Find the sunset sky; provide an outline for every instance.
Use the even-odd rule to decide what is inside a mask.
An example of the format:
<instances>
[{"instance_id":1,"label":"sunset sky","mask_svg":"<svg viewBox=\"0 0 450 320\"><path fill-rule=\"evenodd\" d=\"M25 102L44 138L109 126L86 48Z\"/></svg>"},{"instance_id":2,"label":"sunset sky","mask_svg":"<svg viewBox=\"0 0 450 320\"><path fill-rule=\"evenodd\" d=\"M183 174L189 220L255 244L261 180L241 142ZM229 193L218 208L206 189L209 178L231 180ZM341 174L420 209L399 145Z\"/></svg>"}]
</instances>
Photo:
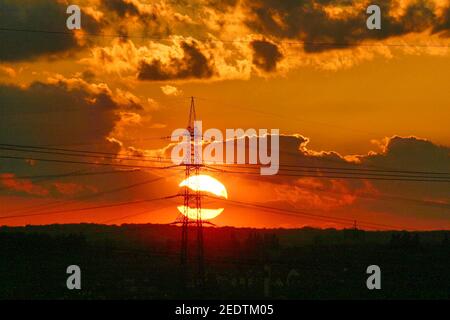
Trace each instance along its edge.
<instances>
[{"instance_id":1,"label":"sunset sky","mask_svg":"<svg viewBox=\"0 0 450 320\"><path fill-rule=\"evenodd\" d=\"M190 97L195 96L197 116L206 128L280 129L280 175L265 177L235 173L205 172L223 183L232 202L219 204L206 198L204 206L225 206L223 213L211 221L219 226L282 227L350 227L355 219L361 228L378 227L363 222L378 223L380 227L430 230L450 228L450 0L179 0L73 0L0 0L0 225L14 225L87 222L102 223L170 223L177 218L181 197L146 203L141 200L170 196L179 192L178 184L185 178L183 168L156 169L169 163L156 162L155 157L167 158L172 130L187 126ZM382 12L382 30L366 29L366 9L369 4L379 4ZM71 31L66 28L66 9L69 4L78 4L82 11L81 30ZM361 173L351 179L334 174L332 167ZM56 149L84 151L75 155ZM277 207L280 211L268 210L263 207ZM238 204L256 204L259 208ZM54 149L33 149L29 146Z\"/></svg>"}]
</instances>

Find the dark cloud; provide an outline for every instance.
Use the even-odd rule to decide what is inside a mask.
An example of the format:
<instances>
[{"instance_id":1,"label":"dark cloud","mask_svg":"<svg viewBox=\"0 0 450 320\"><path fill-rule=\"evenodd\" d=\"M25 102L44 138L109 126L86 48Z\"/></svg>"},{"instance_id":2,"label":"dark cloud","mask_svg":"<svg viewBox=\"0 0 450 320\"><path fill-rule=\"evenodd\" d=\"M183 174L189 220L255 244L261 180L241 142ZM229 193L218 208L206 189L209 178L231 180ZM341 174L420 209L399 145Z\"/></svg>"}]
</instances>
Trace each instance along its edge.
<instances>
[{"instance_id":1,"label":"dark cloud","mask_svg":"<svg viewBox=\"0 0 450 320\"><path fill-rule=\"evenodd\" d=\"M138 79L143 80L151 80L158 81L184 79L206 79L211 78L214 74L214 68L213 64L198 47L196 44L184 42L180 45L183 51L183 57L179 58L171 58L168 63L164 63L157 59L155 59L150 62L142 61L139 67L138 75Z\"/></svg>"},{"instance_id":2,"label":"dark cloud","mask_svg":"<svg viewBox=\"0 0 450 320\"><path fill-rule=\"evenodd\" d=\"M282 59L283 56L276 45L272 43L262 40L256 40L250 43L253 50L253 64L259 68L267 72L270 72L275 70L278 62Z\"/></svg>"},{"instance_id":3,"label":"dark cloud","mask_svg":"<svg viewBox=\"0 0 450 320\"><path fill-rule=\"evenodd\" d=\"M120 107L112 98L110 93L106 90L99 90L94 93L83 87L73 87L63 82L51 84L36 82L25 88L9 85L0 85L0 99L2 103L0 107L2 116L0 120L0 135L3 141L21 144L54 145L66 143L70 140L83 141L99 141L110 133L118 119L116 112Z\"/></svg>"},{"instance_id":4,"label":"dark cloud","mask_svg":"<svg viewBox=\"0 0 450 320\"><path fill-rule=\"evenodd\" d=\"M171 28L169 23L161 16L160 7L155 3L152 5L148 3L147 9L143 10L135 1L117 0L102 0L101 3L102 8L105 15L103 19L110 27L114 28L119 35L124 39L128 36L128 29L131 25L133 26L138 25L142 27L142 36L166 36L171 34Z\"/></svg>"},{"instance_id":5,"label":"dark cloud","mask_svg":"<svg viewBox=\"0 0 450 320\"><path fill-rule=\"evenodd\" d=\"M51 84L36 82L25 88L12 85L0 85L0 131L1 143L13 145L50 146L65 146L75 143L83 143L85 149L90 150L92 149L115 153L119 151L120 147L117 143L109 142L105 139L113 129L119 118L116 111L122 108L113 99L107 88L91 90L87 87L61 81ZM103 171L105 167L87 167L81 164L62 164L51 162L37 161L31 165L27 161L0 159L0 173L12 173L18 176L54 174L59 172L96 171ZM84 161L94 161L88 157L67 157L49 154L21 152L16 152L9 150L3 150L1 155L10 155L22 157L26 159L39 158ZM31 184L18 178L17 188L12 188L3 182L3 186L20 193L37 189ZM67 178L64 182L71 182ZM46 185L51 190L56 191Z\"/></svg>"},{"instance_id":6,"label":"dark cloud","mask_svg":"<svg viewBox=\"0 0 450 320\"><path fill-rule=\"evenodd\" d=\"M147 22L152 19L152 21L157 19L157 14L154 12L142 12L135 3L131 1L119 0L102 0L102 6L106 9L115 13L121 18L128 17L126 16L133 17L137 17L143 21L147 20Z\"/></svg>"},{"instance_id":7,"label":"dark cloud","mask_svg":"<svg viewBox=\"0 0 450 320\"><path fill-rule=\"evenodd\" d=\"M80 47L73 34L69 33L61 34L53 33L31 32L36 30L47 31L67 32L66 21L68 14L66 13L67 5L53 0L32 1L28 0L22 1L4 0L0 0L0 24L2 28L21 30L26 31L8 31L4 30L0 31L0 61L18 61L32 59L41 56L58 54ZM84 12L81 17L82 21L82 28L89 32L97 32L100 27L94 19Z\"/></svg>"},{"instance_id":8,"label":"dark cloud","mask_svg":"<svg viewBox=\"0 0 450 320\"><path fill-rule=\"evenodd\" d=\"M391 167L398 168L402 170L446 172L450 172L450 148L445 146L439 146L427 140L414 137L402 137L394 136L388 140L383 153L369 155L361 158L361 159L364 164L373 165L390 168Z\"/></svg>"},{"instance_id":9,"label":"dark cloud","mask_svg":"<svg viewBox=\"0 0 450 320\"><path fill-rule=\"evenodd\" d=\"M206 0L205 6L217 8L221 10L225 10L231 7L235 7L238 5L239 1L240 0Z\"/></svg>"},{"instance_id":10,"label":"dark cloud","mask_svg":"<svg viewBox=\"0 0 450 320\"><path fill-rule=\"evenodd\" d=\"M135 16L140 14L140 12L136 5L134 3L125 1L123 0L103 0L102 5L106 8L117 13L117 15L121 17L125 17L127 15Z\"/></svg>"},{"instance_id":11,"label":"dark cloud","mask_svg":"<svg viewBox=\"0 0 450 320\"><path fill-rule=\"evenodd\" d=\"M366 25L367 15L364 10L359 14L351 15L338 19L330 18L323 5L338 7L353 4L349 1L335 0L305 0L301 1L295 0L278 1L274 0L256 0L254 1L244 1L244 6L249 14L246 23L250 28L262 34L284 39L293 39L305 42L305 51L310 52L349 47L367 39L375 39L379 40L415 32L421 32L433 28L437 31L448 30L448 23L443 22L441 18L435 15L433 2L425 0L418 0L407 7L404 15L399 18L395 18L390 15L391 8L396 7L396 2L392 0L379 3L382 13L382 30L367 30Z\"/></svg>"},{"instance_id":12,"label":"dark cloud","mask_svg":"<svg viewBox=\"0 0 450 320\"><path fill-rule=\"evenodd\" d=\"M81 75L82 79L87 81L90 82L96 78L96 73L91 70L86 70L84 71L83 71Z\"/></svg>"},{"instance_id":13,"label":"dark cloud","mask_svg":"<svg viewBox=\"0 0 450 320\"><path fill-rule=\"evenodd\" d=\"M434 32L438 33L444 31L443 34L443 36L450 37L450 7L446 8L448 9L445 9L442 17L440 17L438 24L437 23L433 29L433 33Z\"/></svg>"},{"instance_id":14,"label":"dark cloud","mask_svg":"<svg viewBox=\"0 0 450 320\"><path fill-rule=\"evenodd\" d=\"M450 147L437 145L431 141L415 137L405 137L395 136L387 139L380 152L374 152L364 155L353 156L351 161L347 158L334 151L317 151L311 150L307 147L309 140L302 136L286 136L280 135L280 163L288 165L297 165L328 168L332 167L350 169L367 169L384 170L399 171L422 172L436 172L447 173L450 178ZM421 188L424 193L430 192L450 200L449 195L450 189L449 185L437 183L432 187L428 184L419 183L410 184ZM393 182L372 182L376 185L385 186L388 184L396 184Z\"/></svg>"},{"instance_id":15,"label":"dark cloud","mask_svg":"<svg viewBox=\"0 0 450 320\"><path fill-rule=\"evenodd\" d=\"M394 137L387 139L381 151L359 156L345 157L333 151L317 151L308 149L308 139L300 135L294 136L281 135L279 139L280 159L280 170L277 176L260 176L257 170L233 168L233 164L224 168L225 171L239 172L248 171L256 173L251 175L235 174L221 175L220 179L226 185L239 184L242 191L253 185L266 184L260 187L261 193L271 190L272 195L276 195L280 202L277 206L285 208L320 210L337 213L341 215L376 222L381 216L391 222L396 221L420 221L434 228L438 227L440 222L450 223L450 184L446 182L396 181L395 175L408 175L403 171L432 172L450 172L450 147L440 146L428 140L414 137ZM379 180L371 178L388 178L390 174L392 180ZM247 156L249 144L247 140L246 149ZM167 149L167 156L170 155L171 149ZM390 172L372 170L392 170ZM260 138L253 137L248 140Z\"/></svg>"},{"instance_id":16,"label":"dark cloud","mask_svg":"<svg viewBox=\"0 0 450 320\"><path fill-rule=\"evenodd\" d=\"M20 87L13 85L0 85L0 143L12 145L40 146L83 150L118 154L122 146L116 141L107 139L119 123L121 111L143 109L136 101L122 92L114 94L104 85L87 83L79 79L62 79L49 83L36 82L27 87ZM111 170L119 171L133 168L121 168L98 166L94 164L98 162L112 164L116 162L108 157L94 158L85 153L75 157L61 154L21 152L2 150L2 156L8 155L24 157L24 160L10 159L0 159L0 194L5 193L38 196L47 194L58 197L70 197L72 189L88 194L100 190L109 190L115 185L126 185L152 175L143 174L139 172L101 175L67 177L62 180L46 179L37 180L32 182L18 177L27 176L79 172L101 172ZM31 158L38 158L88 162L90 165L71 163L60 163L41 161L26 161ZM130 197L130 193L123 192L120 197Z\"/></svg>"}]
</instances>

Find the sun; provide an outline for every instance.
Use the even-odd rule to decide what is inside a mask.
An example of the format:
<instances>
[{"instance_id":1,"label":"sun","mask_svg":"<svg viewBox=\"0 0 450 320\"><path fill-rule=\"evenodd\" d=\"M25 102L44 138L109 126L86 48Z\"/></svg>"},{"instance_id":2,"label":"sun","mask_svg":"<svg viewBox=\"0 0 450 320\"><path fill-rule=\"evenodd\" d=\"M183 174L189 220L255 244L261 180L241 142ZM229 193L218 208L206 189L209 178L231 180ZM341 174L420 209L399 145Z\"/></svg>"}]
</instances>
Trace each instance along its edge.
<instances>
[{"instance_id":1,"label":"sun","mask_svg":"<svg viewBox=\"0 0 450 320\"><path fill-rule=\"evenodd\" d=\"M206 193L210 193L216 197L227 199L228 197L227 191L225 187L221 182L214 178L210 176L206 175L196 175L182 181L179 185L179 187L187 187L194 191L198 191ZM218 208L214 209L201 207L201 214L202 220L209 220L215 218L223 212L224 208ZM189 207L187 211L187 215L189 218L194 220L197 219L197 212L195 208L191 208ZM180 212L185 215L185 205L176 207Z\"/></svg>"}]
</instances>

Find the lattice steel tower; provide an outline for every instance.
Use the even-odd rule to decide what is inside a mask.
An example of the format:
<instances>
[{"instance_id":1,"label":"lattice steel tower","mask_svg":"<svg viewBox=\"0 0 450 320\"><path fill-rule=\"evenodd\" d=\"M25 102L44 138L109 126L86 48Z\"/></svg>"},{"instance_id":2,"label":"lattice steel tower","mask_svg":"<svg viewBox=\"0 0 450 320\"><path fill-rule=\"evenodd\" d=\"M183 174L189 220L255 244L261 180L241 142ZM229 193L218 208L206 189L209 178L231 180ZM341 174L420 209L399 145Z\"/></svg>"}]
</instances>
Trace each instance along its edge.
<instances>
[{"instance_id":1,"label":"lattice steel tower","mask_svg":"<svg viewBox=\"0 0 450 320\"><path fill-rule=\"evenodd\" d=\"M199 181L195 179L189 180L193 176L199 176L202 163L202 156L201 158L202 147L201 134L196 126L196 114L194 97L191 97L189 120L187 130L189 137L190 152L186 156L184 160L185 170L185 178L187 183L184 187L184 194L183 192L184 203L183 207L184 213L180 218L182 226L180 261L185 282L187 279L188 265L188 237L190 226L195 225L196 232L197 254L197 285L202 286L204 283L205 274L204 267L203 229L203 223L201 215L201 193L199 185L193 185Z\"/></svg>"}]
</instances>

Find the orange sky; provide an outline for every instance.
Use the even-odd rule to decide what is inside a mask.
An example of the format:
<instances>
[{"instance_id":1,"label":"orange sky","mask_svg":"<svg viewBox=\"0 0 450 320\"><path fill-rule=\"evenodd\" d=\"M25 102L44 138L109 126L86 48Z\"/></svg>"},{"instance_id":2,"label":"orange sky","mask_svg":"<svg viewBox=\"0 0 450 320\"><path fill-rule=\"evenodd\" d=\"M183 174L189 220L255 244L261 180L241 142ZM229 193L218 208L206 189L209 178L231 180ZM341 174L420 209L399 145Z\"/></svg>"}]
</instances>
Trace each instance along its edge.
<instances>
[{"instance_id":1,"label":"orange sky","mask_svg":"<svg viewBox=\"0 0 450 320\"><path fill-rule=\"evenodd\" d=\"M170 1L119 0L78 0L82 13L82 30L74 32L65 29L67 1L47 0L36 2L6 0L7 15L0 13L0 25L17 31L0 30L0 144L47 146L106 153L122 157L163 155L169 141L157 137L168 136L175 128L186 127L190 95L196 97L197 114L206 128L281 129L281 162L287 165L306 165L323 167L382 168L415 172L437 172L450 180L450 95L448 91L450 3L446 0L389 0L382 3L382 29L369 31L365 27L367 1L323 1L315 0L274 2L269 0L187 1L187 5L179 6ZM78 157L0 149L0 156L16 156L24 159L0 159L0 224L12 225L85 222L108 223L138 222L169 223L177 217L177 199L153 203L70 212L74 208L92 207L165 196L178 192L178 184L183 178L183 171L141 169L133 173L82 175L47 179L33 176L125 169L116 164L143 166L149 162ZM224 183L232 200L345 219L345 224L242 207L227 204L224 213L213 221L218 225L269 227L298 227L308 225L323 227L343 227L355 220L414 229L450 229L450 182L434 182L287 176L285 170L280 176L266 177L210 173ZM37 158L108 162L108 166L100 166L25 160ZM132 188L126 187L156 177L165 177L155 182ZM30 32L25 30L56 31L63 33ZM10 215L26 215L22 217L1 219ZM123 187L124 191L108 192Z\"/></svg>"}]
</instances>

